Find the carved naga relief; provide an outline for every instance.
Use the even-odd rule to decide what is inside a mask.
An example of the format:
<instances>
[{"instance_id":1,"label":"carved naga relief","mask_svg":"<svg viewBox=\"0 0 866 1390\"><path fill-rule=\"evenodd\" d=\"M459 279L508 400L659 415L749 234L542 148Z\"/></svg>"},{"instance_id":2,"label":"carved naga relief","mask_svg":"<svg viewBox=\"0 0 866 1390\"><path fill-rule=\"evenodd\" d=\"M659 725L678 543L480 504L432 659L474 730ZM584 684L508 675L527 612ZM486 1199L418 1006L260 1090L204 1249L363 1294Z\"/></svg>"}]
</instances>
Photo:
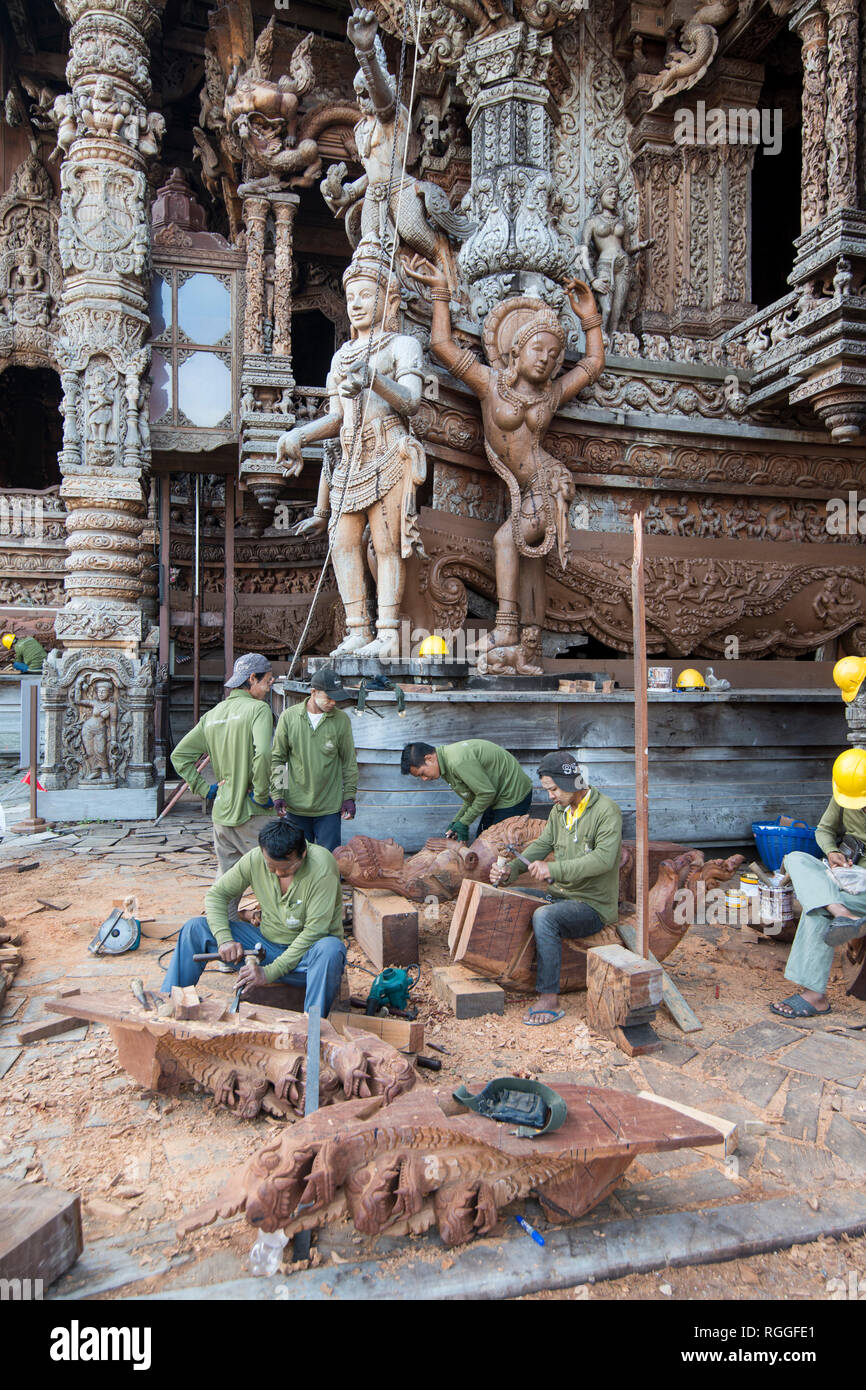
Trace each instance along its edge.
<instances>
[{"instance_id":1,"label":"carved naga relief","mask_svg":"<svg viewBox=\"0 0 866 1390\"><path fill-rule=\"evenodd\" d=\"M306 1084L307 1016L267 1007L242 1005L240 1014L229 1014L224 1000L201 993L196 1018L179 1019L154 1008L147 1010L127 993L111 992L95 995L75 995L75 1016L106 1023L118 1048L120 1064L145 1088L176 1095L183 1084L197 1082L213 1093L215 1104L230 1110L241 1118L253 1119L261 1112L289 1120L304 1113ZM326 1107L355 1098L379 1097L379 1103L390 1103L415 1084L415 1072L409 1060L377 1036L354 1028L340 1035L326 1019L321 1021L319 1107ZM67 1001L55 1000L51 1006L55 1012L70 1013Z\"/></svg>"},{"instance_id":2,"label":"carved naga relief","mask_svg":"<svg viewBox=\"0 0 866 1390\"><path fill-rule=\"evenodd\" d=\"M638 1153L720 1141L718 1132L655 1102L601 1088L560 1084L556 1089L568 1108L561 1128L533 1139L514 1138L513 1127L468 1111L444 1091L415 1091L386 1106L376 1101L346 1103L335 1115L314 1114L267 1144L231 1178L217 1198L178 1224L180 1235L243 1211L249 1224L266 1231L316 1229L351 1217L356 1230L366 1235L419 1233L436 1226L445 1246L457 1246L493 1230L504 1207L533 1193L542 1204L546 1217L556 1223L575 1219L603 1200Z\"/></svg>"},{"instance_id":3,"label":"carved naga relief","mask_svg":"<svg viewBox=\"0 0 866 1390\"><path fill-rule=\"evenodd\" d=\"M738 10L740 0L710 0L698 7L694 15L686 21L681 30L681 47L673 46L667 56L664 70L652 82L653 94L650 109L654 110L666 99L697 84L705 74L716 55L719 44L718 29L730 20Z\"/></svg>"}]
</instances>

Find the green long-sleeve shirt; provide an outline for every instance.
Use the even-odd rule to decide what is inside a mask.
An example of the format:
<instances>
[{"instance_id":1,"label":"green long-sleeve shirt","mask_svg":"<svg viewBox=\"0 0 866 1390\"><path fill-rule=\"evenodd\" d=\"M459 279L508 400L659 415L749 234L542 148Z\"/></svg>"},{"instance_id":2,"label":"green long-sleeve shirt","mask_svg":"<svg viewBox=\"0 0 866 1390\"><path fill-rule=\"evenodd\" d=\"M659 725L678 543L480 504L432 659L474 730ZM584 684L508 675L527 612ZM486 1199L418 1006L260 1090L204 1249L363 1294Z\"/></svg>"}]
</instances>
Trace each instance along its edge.
<instances>
[{"instance_id":1,"label":"green long-sleeve shirt","mask_svg":"<svg viewBox=\"0 0 866 1390\"><path fill-rule=\"evenodd\" d=\"M344 799L355 799L358 782L358 768L350 718L344 711L336 708L321 717L314 730L307 709L307 700L283 710L277 724L271 757L271 796L286 800L291 811L300 816L324 816L340 811Z\"/></svg>"},{"instance_id":2,"label":"green long-sleeve shirt","mask_svg":"<svg viewBox=\"0 0 866 1390\"><path fill-rule=\"evenodd\" d=\"M278 877L267 868L260 848L251 851L214 883L206 894L205 909L208 922L219 946L232 941L227 909L230 902L241 897L247 888L251 887L261 907L261 935L270 942L287 945L287 949L263 970L270 984L296 968L303 956L315 942L331 934L343 940L342 913L342 893L338 866L332 854L322 846L310 844L287 892L282 893Z\"/></svg>"},{"instance_id":3,"label":"green long-sleeve shirt","mask_svg":"<svg viewBox=\"0 0 866 1390\"><path fill-rule=\"evenodd\" d=\"M215 823L226 826L244 825L253 814L264 814L252 806L247 793L251 790L257 802L268 802L271 764L270 756L273 718L269 705L264 700L255 700L246 689L231 690L227 698L205 714L177 745L171 756L176 771L196 795L205 796L214 780L219 784L211 818ZM211 772L205 777L196 771L196 763L206 752L210 758Z\"/></svg>"},{"instance_id":4,"label":"green long-sleeve shirt","mask_svg":"<svg viewBox=\"0 0 866 1390\"><path fill-rule=\"evenodd\" d=\"M837 803L835 799L831 799L816 828L816 841L825 854L838 850L840 842L845 834L851 834L866 844L866 809L844 808Z\"/></svg>"},{"instance_id":5,"label":"green long-sleeve shirt","mask_svg":"<svg viewBox=\"0 0 866 1390\"><path fill-rule=\"evenodd\" d=\"M618 921L619 876L622 814L619 807L610 799L592 788L586 809L570 830L566 826L564 809L554 806L542 834L523 851L523 857L529 861L544 860L553 852L554 856L550 863L552 887L564 897L586 903L597 911L606 925ZM511 882L524 871L524 866L515 859L507 881Z\"/></svg>"},{"instance_id":6,"label":"green long-sleeve shirt","mask_svg":"<svg viewBox=\"0 0 866 1390\"><path fill-rule=\"evenodd\" d=\"M532 783L513 755L499 745L484 739L471 739L435 748L442 777L462 799L463 803L455 819L468 827L490 807L495 809L516 806L531 792Z\"/></svg>"},{"instance_id":7,"label":"green long-sleeve shirt","mask_svg":"<svg viewBox=\"0 0 866 1390\"><path fill-rule=\"evenodd\" d=\"M37 672L42 670L47 654L44 648L38 640L29 636L14 641L14 659L27 666L29 671Z\"/></svg>"}]
</instances>

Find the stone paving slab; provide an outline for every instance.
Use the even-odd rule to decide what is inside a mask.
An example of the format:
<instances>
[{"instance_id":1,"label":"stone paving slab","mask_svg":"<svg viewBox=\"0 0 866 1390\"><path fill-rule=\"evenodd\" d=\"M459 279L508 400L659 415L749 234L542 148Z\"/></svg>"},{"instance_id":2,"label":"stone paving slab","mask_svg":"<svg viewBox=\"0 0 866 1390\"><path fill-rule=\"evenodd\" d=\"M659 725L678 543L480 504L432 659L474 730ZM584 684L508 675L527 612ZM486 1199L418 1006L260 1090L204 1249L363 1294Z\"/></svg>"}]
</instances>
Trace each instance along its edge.
<instances>
[{"instance_id":1,"label":"stone paving slab","mask_svg":"<svg viewBox=\"0 0 866 1390\"><path fill-rule=\"evenodd\" d=\"M838 1097L841 1113L850 1120L862 1125L866 1125L866 1093L859 1092L854 1095L842 1095Z\"/></svg>"},{"instance_id":2,"label":"stone paving slab","mask_svg":"<svg viewBox=\"0 0 866 1390\"><path fill-rule=\"evenodd\" d=\"M661 1048L652 1054L653 1060L677 1067L682 1066L697 1055L697 1049L684 1043L680 1043L665 1039Z\"/></svg>"},{"instance_id":3,"label":"stone paving slab","mask_svg":"<svg viewBox=\"0 0 866 1390\"><path fill-rule=\"evenodd\" d=\"M783 1066L855 1089L859 1086L866 1072L866 1043L827 1033L813 1033L794 1047L786 1050L779 1060Z\"/></svg>"},{"instance_id":4,"label":"stone paving slab","mask_svg":"<svg viewBox=\"0 0 866 1390\"><path fill-rule=\"evenodd\" d=\"M710 1078L721 1078L728 1087L758 1109L765 1109L787 1077L786 1071L781 1067L740 1056L717 1046L703 1056L701 1067L702 1074Z\"/></svg>"},{"instance_id":5,"label":"stone paving slab","mask_svg":"<svg viewBox=\"0 0 866 1390\"><path fill-rule=\"evenodd\" d=\"M788 1137L813 1143L817 1141L818 1119L824 1083L819 1079L809 1079L805 1076L795 1074L790 1077L783 1115L785 1121L781 1132Z\"/></svg>"},{"instance_id":6,"label":"stone paving slab","mask_svg":"<svg viewBox=\"0 0 866 1390\"><path fill-rule=\"evenodd\" d=\"M842 1161L850 1171L851 1175L863 1181L866 1176L866 1135L859 1129L840 1114L836 1113L832 1117L826 1136L826 1144L837 1159Z\"/></svg>"},{"instance_id":7,"label":"stone paving slab","mask_svg":"<svg viewBox=\"0 0 866 1390\"><path fill-rule=\"evenodd\" d=\"M724 1042L725 1047L754 1058L762 1058L788 1044L802 1039L804 1030L792 1025L779 1024L770 1020L762 1020L725 1037Z\"/></svg>"},{"instance_id":8,"label":"stone paving slab","mask_svg":"<svg viewBox=\"0 0 866 1390\"><path fill-rule=\"evenodd\" d=\"M708 1169L689 1174L677 1174L671 1177L660 1177L649 1182L619 1188L615 1194L626 1210L635 1215L665 1210L678 1210L695 1204L738 1196L741 1190L737 1182L729 1179L716 1169Z\"/></svg>"},{"instance_id":9,"label":"stone paving slab","mask_svg":"<svg viewBox=\"0 0 866 1390\"><path fill-rule=\"evenodd\" d=\"M2 1078L11 1068L23 1050L23 1046L12 1047L0 1046L0 1078Z\"/></svg>"},{"instance_id":10,"label":"stone paving slab","mask_svg":"<svg viewBox=\"0 0 866 1390\"><path fill-rule=\"evenodd\" d=\"M826 1150L812 1146L797 1144L787 1139L773 1136L766 1141L762 1161L762 1167L764 1172L775 1176L787 1186L799 1191L811 1189L817 1185L836 1182L837 1174L832 1157Z\"/></svg>"},{"instance_id":11,"label":"stone paving slab","mask_svg":"<svg viewBox=\"0 0 866 1390\"><path fill-rule=\"evenodd\" d=\"M717 1087L691 1075L672 1071L645 1058L641 1058L641 1068L650 1089L660 1096L666 1096L681 1103L713 1113L721 1113L721 1107L730 1104L729 1096Z\"/></svg>"}]
</instances>

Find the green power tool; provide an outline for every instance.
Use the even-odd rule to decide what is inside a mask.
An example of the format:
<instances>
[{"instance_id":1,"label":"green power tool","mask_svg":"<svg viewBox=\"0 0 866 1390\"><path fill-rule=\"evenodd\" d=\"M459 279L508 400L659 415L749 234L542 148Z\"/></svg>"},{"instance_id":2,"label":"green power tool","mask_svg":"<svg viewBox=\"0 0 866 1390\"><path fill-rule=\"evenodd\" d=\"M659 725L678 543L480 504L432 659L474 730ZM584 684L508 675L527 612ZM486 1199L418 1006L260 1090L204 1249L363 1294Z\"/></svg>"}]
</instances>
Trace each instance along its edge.
<instances>
[{"instance_id":1,"label":"green power tool","mask_svg":"<svg viewBox=\"0 0 866 1390\"><path fill-rule=\"evenodd\" d=\"M377 1015L382 1007L403 1012L407 1009L409 994L420 978L420 966L414 965L404 969L389 966L374 978L366 1004L366 1014L370 1016ZM412 976L411 971L417 972Z\"/></svg>"}]
</instances>

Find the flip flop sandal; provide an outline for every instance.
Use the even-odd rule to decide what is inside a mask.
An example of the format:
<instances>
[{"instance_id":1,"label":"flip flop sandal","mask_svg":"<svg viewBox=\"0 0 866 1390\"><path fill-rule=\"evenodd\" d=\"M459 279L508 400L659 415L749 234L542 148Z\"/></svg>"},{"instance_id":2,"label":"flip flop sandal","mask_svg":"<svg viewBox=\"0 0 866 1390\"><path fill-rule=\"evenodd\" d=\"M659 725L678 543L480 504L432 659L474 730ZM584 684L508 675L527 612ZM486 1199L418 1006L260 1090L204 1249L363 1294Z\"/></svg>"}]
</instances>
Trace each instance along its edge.
<instances>
[{"instance_id":1,"label":"flip flop sandal","mask_svg":"<svg viewBox=\"0 0 866 1390\"><path fill-rule=\"evenodd\" d=\"M833 947L844 944L858 937L866 931L866 917L855 919L838 917L824 930L823 939L825 943Z\"/></svg>"},{"instance_id":2,"label":"flip flop sandal","mask_svg":"<svg viewBox=\"0 0 866 1390\"><path fill-rule=\"evenodd\" d=\"M526 1026L543 1026L555 1022L564 1017L566 1011L562 1010L548 1010L530 1010L528 1019L523 1020ZM549 1017L541 1017L545 1015L549 1015Z\"/></svg>"},{"instance_id":3,"label":"flip flop sandal","mask_svg":"<svg viewBox=\"0 0 866 1390\"><path fill-rule=\"evenodd\" d=\"M832 1007L828 1005L827 1009L821 1010L817 1009L799 994L795 994L781 1001L779 1005L770 1004L770 1011L782 1018L803 1018L820 1017L832 1011ZM790 1013L783 1010L780 1005L786 1005L790 1006Z\"/></svg>"}]
</instances>

